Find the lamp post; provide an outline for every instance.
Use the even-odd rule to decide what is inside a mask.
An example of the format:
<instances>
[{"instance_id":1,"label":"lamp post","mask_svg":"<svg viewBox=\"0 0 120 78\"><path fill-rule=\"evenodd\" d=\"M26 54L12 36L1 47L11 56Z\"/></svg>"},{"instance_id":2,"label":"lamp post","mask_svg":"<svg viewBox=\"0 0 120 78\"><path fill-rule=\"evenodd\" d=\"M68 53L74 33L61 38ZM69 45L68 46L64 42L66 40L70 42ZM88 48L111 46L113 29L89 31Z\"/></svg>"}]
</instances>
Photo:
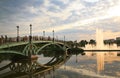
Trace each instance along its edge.
<instances>
[{"instance_id":1,"label":"lamp post","mask_svg":"<svg viewBox=\"0 0 120 78\"><path fill-rule=\"evenodd\" d=\"M33 68L31 68L32 66L33 53L34 53L33 49L32 38L32 24L30 24L30 30L29 43L29 49L28 53L29 63L29 70L30 68L29 78L32 78L33 70Z\"/></svg>"},{"instance_id":2,"label":"lamp post","mask_svg":"<svg viewBox=\"0 0 120 78\"><path fill-rule=\"evenodd\" d=\"M45 31L43 31L43 41L45 38Z\"/></svg>"},{"instance_id":3,"label":"lamp post","mask_svg":"<svg viewBox=\"0 0 120 78\"><path fill-rule=\"evenodd\" d=\"M53 31L53 43L54 41L54 29Z\"/></svg>"},{"instance_id":4,"label":"lamp post","mask_svg":"<svg viewBox=\"0 0 120 78\"><path fill-rule=\"evenodd\" d=\"M63 40L64 44L64 48L63 46L64 50L66 50L65 43L65 35L64 38L64 42Z\"/></svg>"},{"instance_id":5,"label":"lamp post","mask_svg":"<svg viewBox=\"0 0 120 78\"><path fill-rule=\"evenodd\" d=\"M43 31L43 35L45 38L45 31Z\"/></svg>"},{"instance_id":6,"label":"lamp post","mask_svg":"<svg viewBox=\"0 0 120 78\"><path fill-rule=\"evenodd\" d=\"M29 44L30 44L29 48L28 57L31 59L29 60L30 62L31 65L31 61L32 49L32 43L31 45L32 39L32 24L30 24L30 31L29 40Z\"/></svg>"},{"instance_id":7,"label":"lamp post","mask_svg":"<svg viewBox=\"0 0 120 78\"><path fill-rule=\"evenodd\" d=\"M15 26L17 27L17 42L19 42L19 26Z\"/></svg>"},{"instance_id":8,"label":"lamp post","mask_svg":"<svg viewBox=\"0 0 120 78\"><path fill-rule=\"evenodd\" d=\"M65 35L64 37L64 46L65 44Z\"/></svg>"},{"instance_id":9,"label":"lamp post","mask_svg":"<svg viewBox=\"0 0 120 78\"><path fill-rule=\"evenodd\" d=\"M32 24L30 24L30 32L29 41L31 44L32 38Z\"/></svg>"}]
</instances>

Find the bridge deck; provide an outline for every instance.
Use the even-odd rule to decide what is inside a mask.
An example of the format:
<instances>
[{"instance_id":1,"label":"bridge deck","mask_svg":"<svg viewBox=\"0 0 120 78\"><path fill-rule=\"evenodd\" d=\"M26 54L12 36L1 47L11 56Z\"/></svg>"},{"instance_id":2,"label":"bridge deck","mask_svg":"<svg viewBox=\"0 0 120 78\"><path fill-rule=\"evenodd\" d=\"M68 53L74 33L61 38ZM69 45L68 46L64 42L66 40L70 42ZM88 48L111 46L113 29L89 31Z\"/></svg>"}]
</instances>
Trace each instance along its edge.
<instances>
[{"instance_id":1,"label":"bridge deck","mask_svg":"<svg viewBox=\"0 0 120 78\"><path fill-rule=\"evenodd\" d=\"M16 42L14 43L8 43L1 45L0 44L0 49L10 47L21 45L28 44L30 42ZM53 41L34 41L31 43L42 43L51 42Z\"/></svg>"}]
</instances>

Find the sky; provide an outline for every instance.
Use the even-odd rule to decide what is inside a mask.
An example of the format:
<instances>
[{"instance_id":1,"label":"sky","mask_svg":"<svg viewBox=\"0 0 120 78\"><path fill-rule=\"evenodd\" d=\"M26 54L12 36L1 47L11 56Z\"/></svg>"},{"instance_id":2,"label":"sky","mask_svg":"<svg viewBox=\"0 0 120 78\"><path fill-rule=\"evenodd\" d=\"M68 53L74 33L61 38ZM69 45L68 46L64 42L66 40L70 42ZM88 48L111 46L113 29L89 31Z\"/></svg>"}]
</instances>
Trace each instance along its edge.
<instances>
[{"instance_id":1,"label":"sky","mask_svg":"<svg viewBox=\"0 0 120 78\"><path fill-rule=\"evenodd\" d=\"M95 32L96 28L103 29L105 33L104 39L108 39L115 38L119 36L120 36L120 0L0 0L0 35L16 36L16 26L19 26L20 28L20 36L30 35L29 34L29 25L32 24L32 31L33 35L37 35L39 36L43 35L43 31L45 31L46 34L44 35L48 36L52 36L52 32L54 29L55 33L55 38L56 36L60 39L63 39L65 35L66 36L66 40L77 40L79 41L84 39L88 40L93 39L95 39Z\"/></svg>"}]
</instances>

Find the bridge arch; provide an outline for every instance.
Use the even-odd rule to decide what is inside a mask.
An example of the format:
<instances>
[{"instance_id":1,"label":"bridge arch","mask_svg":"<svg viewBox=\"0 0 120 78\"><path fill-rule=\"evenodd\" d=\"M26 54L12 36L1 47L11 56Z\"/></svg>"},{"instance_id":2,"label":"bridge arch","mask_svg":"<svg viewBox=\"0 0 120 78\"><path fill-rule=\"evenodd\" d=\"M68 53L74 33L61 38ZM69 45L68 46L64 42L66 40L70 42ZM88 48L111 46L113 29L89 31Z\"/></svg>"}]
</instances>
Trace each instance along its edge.
<instances>
[{"instance_id":1,"label":"bridge arch","mask_svg":"<svg viewBox=\"0 0 120 78\"><path fill-rule=\"evenodd\" d=\"M31 50L32 53L30 54L36 54L37 49L38 49L36 45L32 43L33 44L30 44L26 45L22 52L23 53L24 53L27 57L30 50L31 48L32 52Z\"/></svg>"},{"instance_id":2,"label":"bridge arch","mask_svg":"<svg viewBox=\"0 0 120 78\"><path fill-rule=\"evenodd\" d=\"M46 47L51 45L55 45L59 47L61 50L65 51L63 47L57 43L50 43L46 44L37 50L36 54L37 52L37 54Z\"/></svg>"}]
</instances>

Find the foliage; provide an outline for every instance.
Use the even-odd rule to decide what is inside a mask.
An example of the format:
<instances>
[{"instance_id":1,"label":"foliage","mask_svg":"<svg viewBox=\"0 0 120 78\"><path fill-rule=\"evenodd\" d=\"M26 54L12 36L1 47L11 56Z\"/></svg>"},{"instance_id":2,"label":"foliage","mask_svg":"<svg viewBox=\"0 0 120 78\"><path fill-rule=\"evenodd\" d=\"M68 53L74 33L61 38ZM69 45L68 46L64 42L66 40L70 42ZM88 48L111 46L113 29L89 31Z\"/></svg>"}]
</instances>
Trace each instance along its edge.
<instances>
[{"instance_id":1,"label":"foliage","mask_svg":"<svg viewBox=\"0 0 120 78\"><path fill-rule=\"evenodd\" d=\"M116 40L116 43L119 47L120 45L120 40Z\"/></svg>"},{"instance_id":2,"label":"foliage","mask_svg":"<svg viewBox=\"0 0 120 78\"><path fill-rule=\"evenodd\" d=\"M81 40L79 43L80 48L81 47L85 47L86 43L87 44L89 43L85 40Z\"/></svg>"},{"instance_id":3,"label":"foliage","mask_svg":"<svg viewBox=\"0 0 120 78\"><path fill-rule=\"evenodd\" d=\"M89 44L96 44L96 41L92 39L89 41Z\"/></svg>"}]
</instances>

